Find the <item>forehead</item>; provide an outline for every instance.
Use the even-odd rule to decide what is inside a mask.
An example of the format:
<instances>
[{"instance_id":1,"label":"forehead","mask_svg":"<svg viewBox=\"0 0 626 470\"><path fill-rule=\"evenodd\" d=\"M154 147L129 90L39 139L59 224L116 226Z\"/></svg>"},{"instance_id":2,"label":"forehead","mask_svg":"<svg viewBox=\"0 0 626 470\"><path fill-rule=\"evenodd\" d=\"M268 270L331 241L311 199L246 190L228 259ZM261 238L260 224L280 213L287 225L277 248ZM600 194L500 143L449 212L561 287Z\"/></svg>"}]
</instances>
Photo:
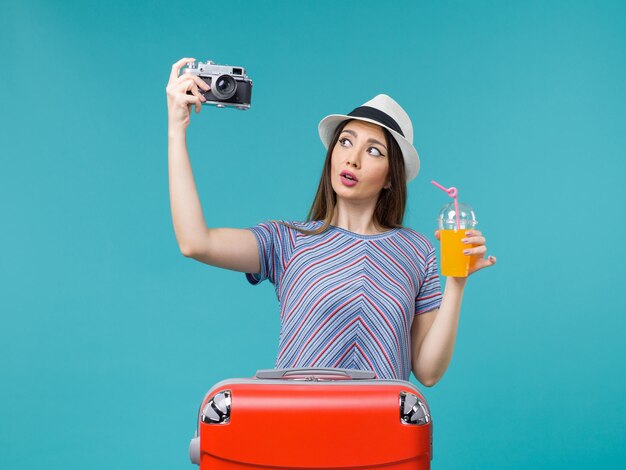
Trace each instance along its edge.
<instances>
[{"instance_id":1,"label":"forehead","mask_svg":"<svg viewBox=\"0 0 626 470\"><path fill-rule=\"evenodd\" d=\"M384 143L385 141L385 135L381 126L371 123L357 120L353 120L348 123L344 128L344 130L351 130L357 133L357 137L366 139L373 138L379 140Z\"/></svg>"}]
</instances>

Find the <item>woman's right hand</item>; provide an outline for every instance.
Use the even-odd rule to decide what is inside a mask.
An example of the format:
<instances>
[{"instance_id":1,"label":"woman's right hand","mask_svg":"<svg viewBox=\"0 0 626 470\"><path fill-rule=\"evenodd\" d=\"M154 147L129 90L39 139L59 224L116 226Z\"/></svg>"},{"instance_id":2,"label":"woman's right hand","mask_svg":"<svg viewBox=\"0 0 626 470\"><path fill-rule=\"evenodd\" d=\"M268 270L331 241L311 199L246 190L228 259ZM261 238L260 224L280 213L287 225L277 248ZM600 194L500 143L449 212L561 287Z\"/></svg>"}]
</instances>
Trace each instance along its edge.
<instances>
[{"instance_id":1,"label":"woman's right hand","mask_svg":"<svg viewBox=\"0 0 626 470\"><path fill-rule=\"evenodd\" d=\"M191 74L184 73L179 76L181 67L196 60L192 58L183 58L172 65L170 77L166 88L168 111L168 125L170 130L184 130L189 125L191 108L194 104L196 113L200 112L202 104L206 100L199 90L208 91L211 87L199 77ZM186 94L189 90L192 94Z\"/></svg>"}]
</instances>

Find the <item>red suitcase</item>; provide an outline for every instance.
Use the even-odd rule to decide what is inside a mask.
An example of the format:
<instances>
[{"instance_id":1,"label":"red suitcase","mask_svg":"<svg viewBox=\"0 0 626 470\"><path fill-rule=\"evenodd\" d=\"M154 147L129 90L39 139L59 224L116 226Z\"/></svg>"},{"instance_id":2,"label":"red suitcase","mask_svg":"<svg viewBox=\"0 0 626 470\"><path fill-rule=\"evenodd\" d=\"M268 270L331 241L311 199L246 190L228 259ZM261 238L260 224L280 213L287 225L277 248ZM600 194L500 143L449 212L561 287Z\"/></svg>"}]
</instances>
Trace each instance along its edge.
<instances>
[{"instance_id":1,"label":"red suitcase","mask_svg":"<svg viewBox=\"0 0 626 470\"><path fill-rule=\"evenodd\" d=\"M215 385L201 402L196 433L190 444L190 456L193 463L198 464L201 470L239 470L262 466L267 469L312 468L349 468L387 466L387 470L429 469L432 456L432 423L425 397L412 383L401 380L377 380L373 372L342 369L274 369L258 371L254 378L225 380Z\"/></svg>"}]
</instances>

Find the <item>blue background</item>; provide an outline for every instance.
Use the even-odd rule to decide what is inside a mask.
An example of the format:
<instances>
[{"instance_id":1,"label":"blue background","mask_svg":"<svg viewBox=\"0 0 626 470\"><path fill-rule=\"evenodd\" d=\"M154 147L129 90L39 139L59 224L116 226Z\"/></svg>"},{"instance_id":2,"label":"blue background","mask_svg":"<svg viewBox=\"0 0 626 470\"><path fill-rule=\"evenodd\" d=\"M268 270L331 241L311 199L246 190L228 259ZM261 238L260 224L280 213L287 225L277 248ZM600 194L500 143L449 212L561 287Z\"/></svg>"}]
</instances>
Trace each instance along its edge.
<instances>
[{"instance_id":1,"label":"blue background","mask_svg":"<svg viewBox=\"0 0 626 470\"><path fill-rule=\"evenodd\" d=\"M470 277L464 299L455 354L445 377L433 388L424 388L435 420L434 469L623 468L626 461L625 299L624 187L626 135L626 3L617 1L273 2L147 2L114 0L106 2L3 1L0 19L1 88L0 247L0 468L189 468L187 446L194 430L196 409L207 388L223 378L251 376L257 369L273 367L278 341L278 304L269 282L252 288L240 273L213 268L182 256L174 236L168 197L166 86L172 62L186 56L246 67L254 82L253 108L248 112L204 107L187 129L189 151L207 223L213 227L246 227L268 219L304 219L312 201L325 154L315 128L323 115L347 112L382 91L400 101L414 121L415 144L422 157L422 172L410 185L405 224L434 238L435 218L447 196L428 183L431 179L460 188L460 198L474 207L497 265Z\"/></svg>"}]
</instances>

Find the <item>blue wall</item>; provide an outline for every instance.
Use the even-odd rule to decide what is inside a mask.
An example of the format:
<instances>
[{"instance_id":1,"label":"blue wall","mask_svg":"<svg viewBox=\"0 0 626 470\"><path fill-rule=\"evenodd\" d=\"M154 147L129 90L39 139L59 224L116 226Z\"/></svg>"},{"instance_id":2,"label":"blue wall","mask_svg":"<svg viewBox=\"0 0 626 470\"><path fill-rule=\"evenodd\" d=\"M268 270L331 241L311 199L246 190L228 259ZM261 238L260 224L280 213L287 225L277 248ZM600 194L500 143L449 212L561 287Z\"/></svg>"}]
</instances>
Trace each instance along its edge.
<instances>
[{"instance_id":1,"label":"blue wall","mask_svg":"<svg viewBox=\"0 0 626 470\"><path fill-rule=\"evenodd\" d=\"M426 391L435 421L435 469L625 468L626 415L624 270L626 109L626 3L601 1L457 2L397 1L237 2L234 10L225 2L113 2L5 2L0 17L1 94L0 247L0 467L10 469L125 468L188 469L187 450L199 401L212 384L224 378L250 376L258 369L273 367L278 338L278 306L271 284L250 287L241 273L220 270L183 257L176 243L169 209L165 87L172 62L186 56L245 66L254 80L253 108L246 112L205 107L188 128L188 145L207 224L216 227L246 227L271 218L304 219L313 198L324 153L317 135L317 121L329 113L346 112L382 91L397 99L411 115L423 170L409 186L409 204L405 224L434 238L435 218L447 197L428 183L432 179L460 188L460 198L474 206L498 265L469 278L454 358L443 380Z\"/></svg>"}]
</instances>

